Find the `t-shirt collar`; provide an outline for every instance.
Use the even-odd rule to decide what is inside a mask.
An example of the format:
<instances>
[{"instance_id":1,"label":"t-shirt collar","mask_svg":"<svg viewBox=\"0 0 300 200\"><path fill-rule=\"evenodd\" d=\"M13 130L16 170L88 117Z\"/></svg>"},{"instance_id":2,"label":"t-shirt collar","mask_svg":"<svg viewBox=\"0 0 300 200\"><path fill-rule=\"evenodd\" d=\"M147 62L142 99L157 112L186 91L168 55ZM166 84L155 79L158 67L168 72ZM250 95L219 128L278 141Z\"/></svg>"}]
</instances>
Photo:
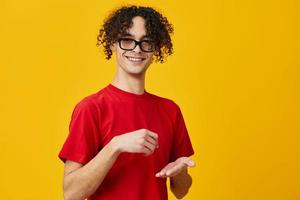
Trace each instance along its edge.
<instances>
[{"instance_id":1,"label":"t-shirt collar","mask_svg":"<svg viewBox=\"0 0 300 200\"><path fill-rule=\"evenodd\" d=\"M120 95L125 96L129 98L137 98L137 99L142 98L146 98L150 95L149 94L146 90L147 89L144 89L144 93L142 94L137 94L123 90L117 87L110 83L108 85L108 89L109 89L119 94Z\"/></svg>"}]
</instances>

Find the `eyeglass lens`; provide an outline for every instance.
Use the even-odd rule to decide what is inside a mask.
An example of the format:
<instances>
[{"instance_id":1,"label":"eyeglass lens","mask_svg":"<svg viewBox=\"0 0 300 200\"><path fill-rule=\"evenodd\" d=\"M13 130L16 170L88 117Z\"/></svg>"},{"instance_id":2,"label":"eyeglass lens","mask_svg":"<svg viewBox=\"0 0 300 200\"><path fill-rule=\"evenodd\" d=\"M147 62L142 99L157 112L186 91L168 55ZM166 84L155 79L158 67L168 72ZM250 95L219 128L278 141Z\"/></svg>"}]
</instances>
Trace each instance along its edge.
<instances>
[{"instance_id":1,"label":"eyeglass lens","mask_svg":"<svg viewBox=\"0 0 300 200\"><path fill-rule=\"evenodd\" d=\"M136 45L140 45L138 46L140 47L142 51L149 52L153 51L153 45L154 47L153 43L147 40L143 40L138 42L133 39L127 38L122 38L119 40L120 48L121 48L125 50L131 50L135 49Z\"/></svg>"}]
</instances>

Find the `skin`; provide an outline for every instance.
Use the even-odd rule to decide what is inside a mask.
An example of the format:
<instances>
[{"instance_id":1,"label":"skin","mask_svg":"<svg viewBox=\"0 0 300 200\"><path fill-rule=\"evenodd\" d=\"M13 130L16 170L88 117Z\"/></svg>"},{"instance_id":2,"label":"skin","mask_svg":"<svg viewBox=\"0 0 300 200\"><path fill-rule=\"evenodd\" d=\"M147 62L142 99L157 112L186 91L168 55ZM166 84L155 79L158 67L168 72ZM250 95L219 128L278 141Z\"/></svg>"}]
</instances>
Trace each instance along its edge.
<instances>
[{"instance_id":1,"label":"skin","mask_svg":"<svg viewBox=\"0 0 300 200\"><path fill-rule=\"evenodd\" d=\"M113 85L123 90L137 94L141 94L144 92L145 84L145 77L146 71L152 62L153 60L153 52L145 52L141 51L140 47L138 46L134 49L130 51L122 50L116 42L112 47L112 51L116 54L117 63L117 67L115 76L112 82ZM132 19L134 25L127 32L133 36L128 37L138 41L146 37L145 22L142 17L138 16ZM140 63L134 63L128 60L125 56L140 58L144 58L144 61Z\"/></svg>"},{"instance_id":2,"label":"skin","mask_svg":"<svg viewBox=\"0 0 300 200\"><path fill-rule=\"evenodd\" d=\"M68 160L65 163L63 184L64 198L66 200L83 200L94 193L100 185L120 154L121 152L139 153L143 153L145 157L150 155L159 147L158 142L158 134L147 129L140 129L134 131L115 136L94 158L84 165L83 164ZM142 52L139 46L130 51L126 51L119 48L118 44L116 43L111 48L116 55L117 61L117 67L115 76L112 82L113 85L123 90L136 94L143 94L145 86L145 75L148 68L152 62L154 53L152 52ZM191 177L188 173L188 167L194 167L196 163L187 157L182 157L168 164L155 175L158 178L163 178L170 177L171 190L178 199L183 198L187 193L192 183ZM129 37L138 41L146 37L145 20L141 17L138 16L133 18L133 26L127 31L131 36ZM131 62L127 57L143 58L143 61L139 62Z\"/></svg>"}]
</instances>

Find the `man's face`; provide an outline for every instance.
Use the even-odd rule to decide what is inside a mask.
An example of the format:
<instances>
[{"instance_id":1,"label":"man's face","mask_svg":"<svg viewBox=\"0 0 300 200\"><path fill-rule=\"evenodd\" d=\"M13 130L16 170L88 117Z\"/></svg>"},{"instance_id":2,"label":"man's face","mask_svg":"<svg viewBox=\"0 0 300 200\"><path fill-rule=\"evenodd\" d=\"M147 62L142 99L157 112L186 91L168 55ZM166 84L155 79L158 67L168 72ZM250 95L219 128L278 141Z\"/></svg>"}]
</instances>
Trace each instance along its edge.
<instances>
[{"instance_id":1,"label":"man's face","mask_svg":"<svg viewBox=\"0 0 300 200\"><path fill-rule=\"evenodd\" d=\"M125 50L121 48L120 47L118 42L116 42L113 47L116 53L117 63L121 70L122 71L129 74L134 75L143 75L146 71L150 64L152 63L154 52L143 52L139 45L136 45L135 49L129 50ZM126 38L133 39L137 41L147 40L148 39L146 33L145 22L144 18L140 17L141 16L137 16L132 19L133 25L128 29L128 33L126 36L122 36L122 38ZM126 44L126 42L124 42L124 47Z\"/></svg>"}]
</instances>

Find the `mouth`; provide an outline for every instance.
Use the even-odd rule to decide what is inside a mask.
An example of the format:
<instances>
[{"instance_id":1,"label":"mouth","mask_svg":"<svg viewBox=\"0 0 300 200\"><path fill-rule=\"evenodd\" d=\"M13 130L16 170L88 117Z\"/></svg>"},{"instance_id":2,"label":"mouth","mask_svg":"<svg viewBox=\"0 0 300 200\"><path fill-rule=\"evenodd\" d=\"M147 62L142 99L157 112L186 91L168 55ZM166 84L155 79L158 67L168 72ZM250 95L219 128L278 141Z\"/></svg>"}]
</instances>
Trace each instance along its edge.
<instances>
[{"instance_id":1,"label":"mouth","mask_svg":"<svg viewBox=\"0 0 300 200\"><path fill-rule=\"evenodd\" d=\"M137 57L125 56L128 60L135 63L139 63L145 60L147 58L141 57Z\"/></svg>"}]
</instances>

